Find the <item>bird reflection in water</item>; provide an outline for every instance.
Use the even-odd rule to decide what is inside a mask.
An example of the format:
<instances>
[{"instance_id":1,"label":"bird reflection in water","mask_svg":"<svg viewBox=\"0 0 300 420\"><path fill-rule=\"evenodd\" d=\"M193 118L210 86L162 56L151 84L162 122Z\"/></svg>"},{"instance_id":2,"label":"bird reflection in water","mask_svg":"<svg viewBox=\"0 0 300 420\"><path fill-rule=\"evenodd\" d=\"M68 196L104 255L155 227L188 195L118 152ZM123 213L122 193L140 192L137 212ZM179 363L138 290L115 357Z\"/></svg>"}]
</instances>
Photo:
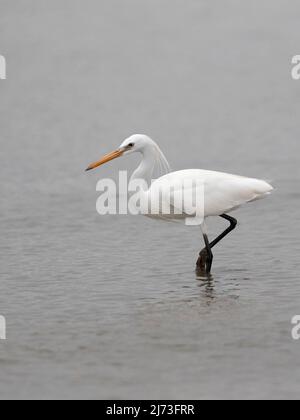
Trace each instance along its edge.
<instances>
[{"instance_id":1,"label":"bird reflection in water","mask_svg":"<svg viewBox=\"0 0 300 420\"><path fill-rule=\"evenodd\" d=\"M216 298L215 283L214 277L210 274L207 274L207 273L204 265L203 269L199 268L197 268L196 273L196 279L198 283L198 287L201 288L201 292L204 292L204 297L208 299L208 303Z\"/></svg>"}]
</instances>

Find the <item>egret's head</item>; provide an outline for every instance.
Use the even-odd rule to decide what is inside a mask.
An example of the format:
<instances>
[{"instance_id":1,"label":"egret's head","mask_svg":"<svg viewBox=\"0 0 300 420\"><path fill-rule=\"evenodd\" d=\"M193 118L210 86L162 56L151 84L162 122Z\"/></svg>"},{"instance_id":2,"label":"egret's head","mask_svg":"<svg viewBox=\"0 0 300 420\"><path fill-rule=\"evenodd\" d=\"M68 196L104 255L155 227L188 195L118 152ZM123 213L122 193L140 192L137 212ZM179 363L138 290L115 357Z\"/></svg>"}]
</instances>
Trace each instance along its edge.
<instances>
[{"instance_id":1,"label":"egret's head","mask_svg":"<svg viewBox=\"0 0 300 420\"><path fill-rule=\"evenodd\" d=\"M126 139L120 146L119 150L124 150L124 154L128 154L137 152L141 153L148 148L155 147L157 147L156 143L149 137L145 135L140 134L136 134Z\"/></svg>"},{"instance_id":2,"label":"egret's head","mask_svg":"<svg viewBox=\"0 0 300 420\"><path fill-rule=\"evenodd\" d=\"M105 156L100 160L90 165L87 169L87 172L117 158L123 156L133 153L143 153L147 148L156 146L155 142L145 135L136 134L128 138L122 143L118 149L111 153Z\"/></svg>"}]
</instances>

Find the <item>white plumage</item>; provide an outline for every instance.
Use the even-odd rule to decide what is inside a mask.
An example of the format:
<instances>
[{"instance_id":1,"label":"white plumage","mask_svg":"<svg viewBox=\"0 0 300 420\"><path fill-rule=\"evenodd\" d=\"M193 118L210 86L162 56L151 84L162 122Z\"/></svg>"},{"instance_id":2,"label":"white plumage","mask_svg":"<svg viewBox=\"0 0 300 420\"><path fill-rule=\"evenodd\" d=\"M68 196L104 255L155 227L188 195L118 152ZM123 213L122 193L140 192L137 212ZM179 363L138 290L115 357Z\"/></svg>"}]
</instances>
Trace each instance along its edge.
<instances>
[{"instance_id":1,"label":"white plumage","mask_svg":"<svg viewBox=\"0 0 300 420\"><path fill-rule=\"evenodd\" d=\"M229 221L232 226L210 244L205 231L203 231L206 247L200 255L197 265L201 267L207 265L206 270L210 272L212 257L211 249L236 226L236 220L227 215L243 205L266 197L273 191L273 187L266 181L219 172L199 169L193 169L171 172L168 161L159 147L153 140L144 135L134 135L124 141L116 151L106 156L99 161L89 166L87 170L93 169L115 158L133 153L140 153L142 157L141 163L132 176L131 181L142 180L149 186L144 188L143 192L148 211L143 211L148 216L165 220L179 220L196 215L192 204L187 203L182 199L187 192L194 193L197 186L202 185L202 199L200 203L203 226L206 218L212 216L220 216ZM165 174L151 183L152 179L155 167ZM170 214L164 213L165 204L170 204L173 210ZM150 213L150 207L159 208L159 215ZM163 193L171 191L171 194Z\"/></svg>"},{"instance_id":2,"label":"white plumage","mask_svg":"<svg viewBox=\"0 0 300 420\"><path fill-rule=\"evenodd\" d=\"M256 179L212 171L196 169L191 169L171 173L163 176L153 183L148 194L151 195L151 189L155 188L163 190L171 189L175 189L175 193L182 194L179 190L186 180L194 184L200 180L204 186L204 217L217 216L235 210L244 204L264 198L272 192L273 187L265 181Z\"/></svg>"}]
</instances>

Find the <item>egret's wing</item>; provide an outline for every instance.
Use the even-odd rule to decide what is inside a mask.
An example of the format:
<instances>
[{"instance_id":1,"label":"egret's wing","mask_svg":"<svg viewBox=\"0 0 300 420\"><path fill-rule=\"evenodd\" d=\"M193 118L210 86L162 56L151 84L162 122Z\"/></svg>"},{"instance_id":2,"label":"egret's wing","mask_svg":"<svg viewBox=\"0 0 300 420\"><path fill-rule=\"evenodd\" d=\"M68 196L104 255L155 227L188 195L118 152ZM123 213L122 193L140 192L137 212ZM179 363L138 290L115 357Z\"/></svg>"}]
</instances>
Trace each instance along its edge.
<instances>
[{"instance_id":1,"label":"egret's wing","mask_svg":"<svg viewBox=\"0 0 300 420\"><path fill-rule=\"evenodd\" d=\"M170 174L155 181L150 190L152 209L154 205L156 208L163 217L175 220L181 220L188 217L199 218L198 223L202 222L204 217L204 184L202 180L179 176L173 176Z\"/></svg>"},{"instance_id":2,"label":"egret's wing","mask_svg":"<svg viewBox=\"0 0 300 420\"><path fill-rule=\"evenodd\" d=\"M246 203L254 201L264 197L264 196L272 191L272 187L264 181L253 179L229 175L228 177L207 177L205 183L205 213L208 215L218 215L235 209Z\"/></svg>"},{"instance_id":3,"label":"egret's wing","mask_svg":"<svg viewBox=\"0 0 300 420\"><path fill-rule=\"evenodd\" d=\"M153 191L161 190L163 192L159 205L168 204L172 206L177 214L178 212L184 215L195 215L195 203L199 216L203 211L205 216L219 215L237 208L246 203L261 198L270 193L273 189L267 182L259 180L217 172L201 170L185 170L171 173L155 181L152 186Z\"/></svg>"}]
</instances>

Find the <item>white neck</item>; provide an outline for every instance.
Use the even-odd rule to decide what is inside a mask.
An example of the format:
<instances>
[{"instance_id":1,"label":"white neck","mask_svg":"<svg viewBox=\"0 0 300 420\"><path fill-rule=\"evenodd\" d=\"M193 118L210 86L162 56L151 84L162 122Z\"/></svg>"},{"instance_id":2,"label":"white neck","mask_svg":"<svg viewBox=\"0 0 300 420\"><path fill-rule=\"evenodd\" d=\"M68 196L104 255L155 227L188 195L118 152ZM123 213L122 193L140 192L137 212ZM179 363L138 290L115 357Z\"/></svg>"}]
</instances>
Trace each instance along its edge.
<instances>
[{"instance_id":1,"label":"white neck","mask_svg":"<svg viewBox=\"0 0 300 420\"><path fill-rule=\"evenodd\" d=\"M136 169L131 178L131 181L138 180L144 180L148 185L150 187L153 175L155 165L156 161L154 153L150 150L146 150L142 152L142 160L138 168Z\"/></svg>"},{"instance_id":2,"label":"white neck","mask_svg":"<svg viewBox=\"0 0 300 420\"><path fill-rule=\"evenodd\" d=\"M150 188L153 177L153 175L156 164L158 164L165 174L166 173L170 172L170 168L166 158L158 146L156 144L152 145L149 145L141 151L142 156L142 160L139 166L133 174L130 181L139 180L144 180Z\"/></svg>"}]
</instances>

